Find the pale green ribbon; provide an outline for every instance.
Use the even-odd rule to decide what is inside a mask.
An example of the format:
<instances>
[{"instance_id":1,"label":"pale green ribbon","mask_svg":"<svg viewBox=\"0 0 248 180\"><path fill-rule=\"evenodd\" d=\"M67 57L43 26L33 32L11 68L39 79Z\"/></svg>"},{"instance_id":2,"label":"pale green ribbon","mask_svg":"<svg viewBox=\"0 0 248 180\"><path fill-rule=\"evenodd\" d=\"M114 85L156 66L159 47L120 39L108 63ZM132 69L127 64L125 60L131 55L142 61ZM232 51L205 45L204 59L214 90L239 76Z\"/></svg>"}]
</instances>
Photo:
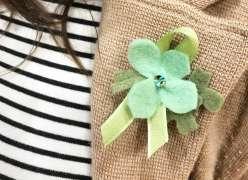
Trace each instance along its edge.
<instances>
[{"instance_id":1,"label":"pale green ribbon","mask_svg":"<svg viewBox=\"0 0 248 180\"><path fill-rule=\"evenodd\" d=\"M133 116L129 109L127 102L127 96L109 118L102 124L101 128L101 132L104 145L109 145L125 131L134 120ZM152 117L147 119L148 131L148 159L163 145L168 142L168 134L166 113L166 109L161 103L161 105L156 112ZM168 32L156 43L162 52L169 50L171 44L176 34L180 34L184 36L184 39L178 45L175 49L182 52L186 54L191 58L191 63L197 54L199 43L197 35L194 30L189 27L182 27Z\"/></svg>"}]
</instances>

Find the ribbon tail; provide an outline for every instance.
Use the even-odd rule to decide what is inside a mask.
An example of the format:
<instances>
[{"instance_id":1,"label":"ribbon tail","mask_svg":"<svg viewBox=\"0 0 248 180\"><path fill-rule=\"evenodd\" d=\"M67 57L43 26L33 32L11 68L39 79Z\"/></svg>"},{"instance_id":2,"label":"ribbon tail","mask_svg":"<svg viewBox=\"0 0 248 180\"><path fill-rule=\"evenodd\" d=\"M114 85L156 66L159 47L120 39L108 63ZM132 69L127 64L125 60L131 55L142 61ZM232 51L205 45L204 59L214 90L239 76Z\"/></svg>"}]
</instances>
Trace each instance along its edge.
<instances>
[{"instance_id":1,"label":"ribbon tail","mask_svg":"<svg viewBox=\"0 0 248 180\"><path fill-rule=\"evenodd\" d=\"M157 111L155 115L147 120L148 126L148 158L149 158L162 146L166 143L168 142L168 133L167 124L166 109L162 104Z\"/></svg>"},{"instance_id":2,"label":"ribbon tail","mask_svg":"<svg viewBox=\"0 0 248 180\"><path fill-rule=\"evenodd\" d=\"M131 113L127 104L127 99L126 97L123 101L108 119L102 124L101 129L101 133L103 141L104 144L107 145L111 144L133 121L134 119Z\"/></svg>"}]
</instances>

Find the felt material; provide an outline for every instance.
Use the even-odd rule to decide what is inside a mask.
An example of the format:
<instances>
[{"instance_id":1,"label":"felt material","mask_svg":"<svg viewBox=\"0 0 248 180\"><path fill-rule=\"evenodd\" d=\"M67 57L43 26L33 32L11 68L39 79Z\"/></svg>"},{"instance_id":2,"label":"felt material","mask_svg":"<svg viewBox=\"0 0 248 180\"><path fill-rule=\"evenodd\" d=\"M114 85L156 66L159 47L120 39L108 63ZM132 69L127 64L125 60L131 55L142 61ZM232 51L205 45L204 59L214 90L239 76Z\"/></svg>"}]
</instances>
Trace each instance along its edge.
<instances>
[{"instance_id":1,"label":"felt material","mask_svg":"<svg viewBox=\"0 0 248 180\"><path fill-rule=\"evenodd\" d=\"M224 103L224 98L222 97L220 93L215 90L208 88L207 88L203 90L202 94L203 100L203 104L206 109L211 112L216 112L220 110Z\"/></svg>"},{"instance_id":2,"label":"felt material","mask_svg":"<svg viewBox=\"0 0 248 180\"><path fill-rule=\"evenodd\" d=\"M187 55L175 50L171 50L164 52L162 56L159 49L156 44L149 40L145 39L136 39L129 45L128 52L128 59L130 64L141 74L151 79L148 81L143 81L134 85L128 94L128 104L132 113L135 118L148 118L152 116L158 105L159 101L155 91L155 87L152 86L152 82L158 75L166 80L164 81L155 81L157 86L160 97L165 106L174 112L179 113L185 113L197 108L197 91L196 87L193 82L179 80L190 73L190 66ZM164 83L163 87L157 84L157 83Z\"/></svg>"},{"instance_id":3,"label":"felt material","mask_svg":"<svg viewBox=\"0 0 248 180\"><path fill-rule=\"evenodd\" d=\"M113 94L119 93L120 92L131 88L133 84L142 80L144 80L144 77L142 76L137 72L132 69L128 70L124 70L117 73L115 75L114 79L114 83L112 84L112 88Z\"/></svg>"},{"instance_id":4,"label":"felt material","mask_svg":"<svg viewBox=\"0 0 248 180\"><path fill-rule=\"evenodd\" d=\"M184 40L178 45L175 49L182 52L186 54L190 57L190 62L192 62L197 54L199 45L199 41L196 32L189 27L181 27L174 30L167 32L157 43L158 47L159 47L161 52L165 52L165 51L169 50L171 43L174 38L175 34L181 34L185 36Z\"/></svg>"},{"instance_id":5,"label":"felt material","mask_svg":"<svg viewBox=\"0 0 248 180\"><path fill-rule=\"evenodd\" d=\"M177 114L173 112L168 109L167 110L166 112L167 116L167 122L169 123L176 120L177 118L177 116L181 116L184 114Z\"/></svg>"},{"instance_id":6,"label":"felt material","mask_svg":"<svg viewBox=\"0 0 248 180\"><path fill-rule=\"evenodd\" d=\"M149 158L161 147L166 143L167 143L169 138L168 138L167 119L166 112L166 108L162 105L161 104L157 111L152 117L147 120L148 132L148 158Z\"/></svg>"},{"instance_id":7,"label":"felt material","mask_svg":"<svg viewBox=\"0 0 248 180\"><path fill-rule=\"evenodd\" d=\"M133 85L133 86L130 90L127 96L128 98L128 105L134 118L149 118L154 114L158 107L161 101L160 101L154 82L155 81L151 78L144 80Z\"/></svg>"},{"instance_id":8,"label":"felt material","mask_svg":"<svg viewBox=\"0 0 248 180\"><path fill-rule=\"evenodd\" d=\"M198 98L197 90L195 84L189 81L182 80L178 79L174 79L166 82L166 86L165 88L161 88L160 87L159 92L161 99L165 106L173 112L182 114L188 112L197 108L197 104Z\"/></svg>"},{"instance_id":9,"label":"felt material","mask_svg":"<svg viewBox=\"0 0 248 180\"><path fill-rule=\"evenodd\" d=\"M198 111L200 107L203 103L203 99L199 94L198 97L198 101L196 110L194 110L190 112L183 114L177 114L167 109L167 119L168 123L172 121L176 121L178 132L183 135L189 134L191 132L197 130L199 126L198 125L196 122L196 118L198 117Z\"/></svg>"},{"instance_id":10,"label":"felt material","mask_svg":"<svg viewBox=\"0 0 248 180\"><path fill-rule=\"evenodd\" d=\"M178 130L179 133L183 135L186 135L193 131L197 130L199 126L197 122L196 123L196 118L193 113L185 113L187 114L183 114L183 115L178 117L177 119L176 117L176 126Z\"/></svg>"},{"instance_id":11,"label":"felt material","mask_svg":"<svg viewBox=\"0 0 248 180\"><path fill-rule=\"evenodd\" d=\"M202 96L198 94L198 100L197 111L200 107L200 105L201 107L203 103L203 99Z\"/></svg>"},{"instance_id":12,"label":"felt material","mask_svg":"<svg viewBox=\"0 0 248 180\"><path fill-rule=\"evenodd\" d=\"M153 77L157 75L162 71L160 59L161 58L160 51L156 44L149 40L145 39L137 39L130 43L128 50L128 58L129 62L133 67L137 71L144 76L149 77Z\"/></svg>"},{"instance_id":13,"label":"felt material","mask_svg":"<svg viewBox=\"0 0 248 180\"><path fill-rule=\"evenodd\" d=\"M198 128L197 124L195 120L197 116L200 106L204 105L205 108L211 112L216 112L220 110L222 106L224 101L222 96L216 91L209 88L208 88L210 81L211 77L210 73L199 68L196 68L190 75L189 80L195 83L197 87L198 91L198 101L196 110L188 113L182 114L177 114L170 112L168 113L168 117L169 121L174 120L176 121L177 126L179 133L184 135Z\"/></svg>"},{"instance_id":14,"label":"felt material","mask_svg":"<svg viewBox=\"0 0 248 180\"><path fill-rule=\"evenodd\" d=\"M204 89L208 87L210 82L211 76L211 74L210 73L199 68L198 68L193 71L192 72L189 79L196 84L198 91L200 92Z\"/></svg>"},{"instance_id":15,"label":"felt material","mask_svg":"<svg viewBox=\"0 0 248 180\"><path fill-rule=\"evenodd\" d=\"M178 130L179 133L183 135L186 135L193 131L197 130L199 126L196 121L196 119L195 115L193 111L183 114L177 114L167 110L167 114L168 122L170 122L174 120L176 121L176 126Z\"/></svg>"},{"instance_id":16,"label":"felt material","mask_svg":"<svg viewBox=\"0 0 248 180\"><path fill-rule=\"evenodd\" d=\"M109 117L107 121L105 121L101 127L101 129L102 139L104 144L107 145L111 144L122 132L132 123L134 119L131 113L127 104L127 99L124 99L123 101L118 107L113 114Z\"/></svg>"},{"instance_id":17,"label":"felt material","mask_svg":"<svg viewBox=\"0 0 248 180\"><path fill-rule=\"evenodd\" d=\"M216 112L220 110L224 103L224 99L220 93L219 93L215 90L208 88L210 82L211 76L212 75L208 72L198 68L199 69L194 70L190 76L190 80L195 83L199 92L199 96L201 97L201 101L203 101L199 105L203 104L205 108L211 112Z\"/></svg>"},{"instance_id":18,"label":"felt material","mask_svg":"<svg viewBox=\"0 0 248 180\"><path fill-rule=\"evenodd\" d=\"M162 65L165 70L166 73L171 74L169 75L177 78L181 78L180 79L184 77L190 73L190 68L189 57L183 53L180 52L175 50L169 50L162 54Z\"/></svg>"}]
</instances>

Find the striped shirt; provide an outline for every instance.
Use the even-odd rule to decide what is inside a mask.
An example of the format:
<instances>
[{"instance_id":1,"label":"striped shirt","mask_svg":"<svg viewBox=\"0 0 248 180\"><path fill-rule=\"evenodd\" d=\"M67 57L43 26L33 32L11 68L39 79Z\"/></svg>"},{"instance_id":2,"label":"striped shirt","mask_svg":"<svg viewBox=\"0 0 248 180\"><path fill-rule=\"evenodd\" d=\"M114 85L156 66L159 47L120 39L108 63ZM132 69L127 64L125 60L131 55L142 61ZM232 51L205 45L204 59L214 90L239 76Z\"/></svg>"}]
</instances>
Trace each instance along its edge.
<instances>
[{"instance_id":1,"label":"striped shirt","mask_svg":"<svg viewBox=\"0 0 248 180\"><path fill-rule=\"evenodd\" d=\"M85 180L90 179L90 166L91 162L90 135L90 77L80 71L63 48L57 46L50 33L59 34L59 30L51 29L44 27L38 27L43 36L38 44L36 41L37 31L35 27L30 23L20 16L16 15L11 18L9 12L5 12L0 15L0 74L22 62L27 56L36 43L38 47L34 53L19 67L13 72L0 77L0 179L35 180L49 180L80 179ZM100 0L91 0L85 5L82 0L77 0L73 4L69 12L69 16L67 25L68 31L68 36L77 56L90 73L92 73L93 59L97 37L95 28L99 26L101 10L101 4ZM40 0L50 12L54 12L58 5L63 3L63 0ZM11 22L10 28L5 31L8 22Z\"/></svg>"}]
</instances>

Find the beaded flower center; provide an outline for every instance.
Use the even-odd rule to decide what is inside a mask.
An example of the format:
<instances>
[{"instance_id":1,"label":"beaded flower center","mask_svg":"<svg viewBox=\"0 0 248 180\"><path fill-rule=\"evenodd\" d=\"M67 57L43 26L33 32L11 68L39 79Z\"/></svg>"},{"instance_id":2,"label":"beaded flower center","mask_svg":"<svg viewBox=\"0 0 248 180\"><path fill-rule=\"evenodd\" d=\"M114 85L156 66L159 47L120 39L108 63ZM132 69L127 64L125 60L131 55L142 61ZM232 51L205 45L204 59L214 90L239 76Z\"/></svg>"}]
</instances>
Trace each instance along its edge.
<instances>
[{"instance_id":1,"label":"beaded flower center","mask_svg":"<svg viewBox=\"0 0 248 180\"><path fill-rule=\"evenodd\" d=\"M160 75L156 75L158 76L155 76L155 81L154 79L155 83L155 86L159 88L165 87L166 83L166 79L165 76Z\"/></svg>"}]
</instances>

